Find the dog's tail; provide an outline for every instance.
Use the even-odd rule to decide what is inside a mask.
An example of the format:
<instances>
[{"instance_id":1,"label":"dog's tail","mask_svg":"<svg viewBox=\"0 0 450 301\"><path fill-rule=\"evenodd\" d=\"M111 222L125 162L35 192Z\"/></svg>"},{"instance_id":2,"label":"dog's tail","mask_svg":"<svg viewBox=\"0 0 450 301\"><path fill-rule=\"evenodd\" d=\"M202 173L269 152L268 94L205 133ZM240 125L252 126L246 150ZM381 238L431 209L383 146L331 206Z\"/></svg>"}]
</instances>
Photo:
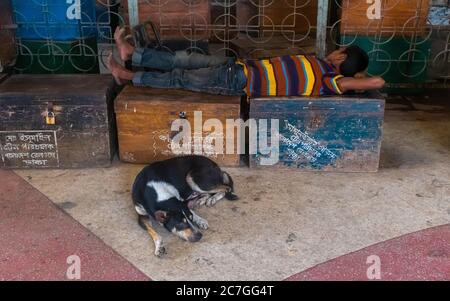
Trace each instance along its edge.
<instances>
[{"instance_id":1,"label":"dog's tail","mask_svg":"<svg viewBox=\"0 0 450 301\"><path fill-rule=\"evenodd\" d=\"M226 199L231 200L236 200L239 198L234 193L234 183L230 175L226 172L220 169L218 165L212 161L208 161L212 166L206 167L193 169L188 173L186 177L186 181L192 190L201 194L204 193L215 194L220 193L224 195ZM198 186L201 182L203 185ZM204 186L210 186L206 188Z\"/></svg>"},{"instance_id":2,"label":"dog's tail","mask_svg":"<svg viewBox=\"0 0 450 301\"><path fill-rule=\"evenodd\" d=\"M235 194L234 193L234 183L231 177L227 172L223 171L222 170L223 180L223 184L229 187L230 189L226 191L225 197L227 200L234 201L239 199L239 197Z\"/></svg>"}]
</instances>

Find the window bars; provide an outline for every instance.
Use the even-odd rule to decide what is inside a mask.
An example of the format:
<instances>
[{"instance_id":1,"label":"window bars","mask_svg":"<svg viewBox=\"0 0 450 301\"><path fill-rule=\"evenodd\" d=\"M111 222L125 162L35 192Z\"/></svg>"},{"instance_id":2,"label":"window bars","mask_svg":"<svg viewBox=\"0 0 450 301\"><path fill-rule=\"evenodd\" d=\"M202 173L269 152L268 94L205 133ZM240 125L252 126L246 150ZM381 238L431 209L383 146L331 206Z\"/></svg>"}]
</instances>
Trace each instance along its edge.
<instances>
[{"instance_id":1,"label":"window bars","mask_svg":"<svg viewBox=\"0 0 450 301\"><path fill-rule=\"evenodd\" d=\"M383 76L390 83L422 83L436 80L446 83L450 76L450 16L448 4L441 1L435 6L428 0L182 0L10 0L12 4L16 29L12 26L2 26L0 31L15 31L17 61L15 67L16 72L33 73L90 73L105 72L104 59L109 52L113 50L113 31L117 25L132 27L140 22L151 20L159 31L162 41L167 47L179 49L190 49L198 52L256 58L289 54L315 54L323 57L327 52L339 47L356 44L368 51L371 63L368 74Z\"/></svg>"}]
</instances>

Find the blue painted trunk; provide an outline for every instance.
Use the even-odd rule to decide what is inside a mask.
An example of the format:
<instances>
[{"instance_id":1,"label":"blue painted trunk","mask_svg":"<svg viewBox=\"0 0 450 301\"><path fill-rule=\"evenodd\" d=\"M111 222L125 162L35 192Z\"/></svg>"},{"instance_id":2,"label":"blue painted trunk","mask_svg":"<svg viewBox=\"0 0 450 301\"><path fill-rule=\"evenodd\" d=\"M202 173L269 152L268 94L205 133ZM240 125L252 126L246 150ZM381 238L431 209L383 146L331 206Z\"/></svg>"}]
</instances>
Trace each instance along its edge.
<instances>
[{"instance_id":1,"label":"blue painted trunk","mask_svg":"<svg viewBox=\"0 0 450 301\"><path fill-rule=\"evenodd\" d=\"M86 38L95 36L97 32L96 19L95 0L80 0L80 19L74 18L71 15L74 11L68 3L64 0L12 0L12 5L14 12L15 21L18 26L16 33L17 38L36 40L42 39L45 40L70 40Z\"/></svg>"},{"instance_id":2,"label":"blue painted trunk","mask_svg":"<svg viewBox=\"0 0 450 301\"><path fill-rule=\"evenodd\" d=\"M264 165L318 171L365 172L374 172L378 170L385 101L379 94L368 95L325 97L281 97L251 99L250 106L250 118L258 121L266 119L268 123L267 129L258 129L258 148L250 156L250 166L255 167ZM271 119L279 120L279 130L271 133L271 128L274 124ZM265 162L278 151L279 152L275 164ZM271 138L278 138L279 146L271 145ZM260 143L266 134L268 136L267 143Z\"/></svg>"}]
</instances>

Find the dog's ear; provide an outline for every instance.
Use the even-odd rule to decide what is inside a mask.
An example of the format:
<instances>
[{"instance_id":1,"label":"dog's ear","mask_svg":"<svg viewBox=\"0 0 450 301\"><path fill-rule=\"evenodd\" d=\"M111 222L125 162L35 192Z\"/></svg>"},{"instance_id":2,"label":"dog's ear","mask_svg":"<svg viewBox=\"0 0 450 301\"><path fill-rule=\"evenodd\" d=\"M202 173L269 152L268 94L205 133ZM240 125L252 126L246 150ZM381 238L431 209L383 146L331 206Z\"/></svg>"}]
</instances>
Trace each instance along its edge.
<instances>
[{"instance_id":1,"label":"dog's ear","mask_svg":"<svg viewBox=\"0 0 450 301\"><path fill-rule=\"evenodd\" d=\"M168 212L159 210L157 211L156 211L154 215L155 215L155 218L158 222L163 223L167 222L167 221L169 217L169 216Z\"/></svg>"}]
</instances>

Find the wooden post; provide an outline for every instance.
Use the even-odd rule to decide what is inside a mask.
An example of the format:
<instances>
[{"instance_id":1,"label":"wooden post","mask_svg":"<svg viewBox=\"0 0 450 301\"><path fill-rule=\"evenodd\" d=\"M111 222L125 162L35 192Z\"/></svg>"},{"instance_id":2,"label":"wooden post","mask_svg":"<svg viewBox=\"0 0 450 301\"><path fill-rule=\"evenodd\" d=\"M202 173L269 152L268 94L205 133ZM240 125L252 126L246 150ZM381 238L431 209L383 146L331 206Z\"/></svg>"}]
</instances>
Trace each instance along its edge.
<instances>
[{"instance_id":1,"label":"wooden post","mask_svg":"<svg viewBox=\"0 0 450 301\"><path fill-rule=\"evenodd\" d=\"M128 0L128 4L129 22L131 28L139 24L139 15L138 0Z\"/></svg>"},{"instance_id":2,"label":"wooden post","mask_svg":"<svg viewBox=\"0 0 450 301\"><path fill-rule=\"evenodd\" d=\"M328 14L329 0L318 0L318 4L317 25L316 48L316 53L319 58L324 58L327 52L326 45L327 26L328 22Z\"/></svg>"}]
</instances>

